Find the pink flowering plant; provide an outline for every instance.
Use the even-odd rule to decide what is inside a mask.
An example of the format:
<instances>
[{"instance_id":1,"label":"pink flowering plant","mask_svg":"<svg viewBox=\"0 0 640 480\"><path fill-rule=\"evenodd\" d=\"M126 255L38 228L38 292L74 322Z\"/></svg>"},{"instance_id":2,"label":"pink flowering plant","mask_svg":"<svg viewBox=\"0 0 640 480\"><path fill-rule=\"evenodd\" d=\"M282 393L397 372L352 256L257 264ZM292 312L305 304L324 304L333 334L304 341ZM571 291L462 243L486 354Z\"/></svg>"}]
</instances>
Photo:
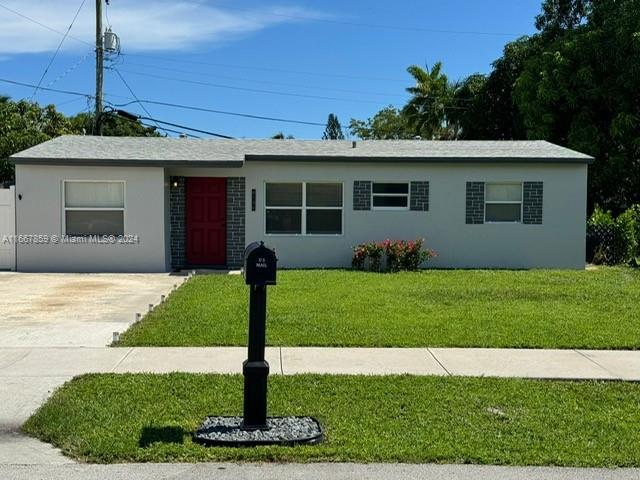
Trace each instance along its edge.
<instances>
[{"instance_id":1,"label":"pink flowering plant","mask_svg":"<svg viewBox=\"0 0 640 480\"><path fill-rule=\"evenodd\" d=\"M354 248L352 262L353 267L357 269L375 271L382 271L383 257L385 261L385 270L392 272L397 272L403 270L414 271L419 269L420 265L437 254L432 249L423 249L424 239L420 239L407 241L401 240L390 240L388 239L383 242L373 242L361 244Z\"/></svg>"},{"instance_id":2,"label":"pink flowering plant","mask_svg":"<svg viewBox=\"0 0 640 480\"><path fill-rule=\"evenodd\" d=\"M370 243L361 244L354 248L354 251L352 261L352 267L362 270L366 269L377 272L381 271L382 263L382 258L384 251L384 245L381 243L370 242Z\"/></svg>"}]
</instances>

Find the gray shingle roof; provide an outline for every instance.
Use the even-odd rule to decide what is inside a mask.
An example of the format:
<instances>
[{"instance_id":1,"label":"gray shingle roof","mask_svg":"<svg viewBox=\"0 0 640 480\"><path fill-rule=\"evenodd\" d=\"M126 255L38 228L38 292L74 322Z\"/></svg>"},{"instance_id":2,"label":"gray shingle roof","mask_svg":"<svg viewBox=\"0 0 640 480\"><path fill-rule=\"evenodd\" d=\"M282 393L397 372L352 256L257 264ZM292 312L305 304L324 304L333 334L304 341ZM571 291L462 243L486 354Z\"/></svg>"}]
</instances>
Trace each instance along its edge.
<instances>
[{"instance_id":1,"label":"gray shingle roof","mask_svg":"<svg viewBox=\"0 0 640 480\"><path fill-rule=\"evenodd\" d=\"M72 136L62 136L11 156L14 163L105 165L146 165L241 166L246 161L273 160L357 162L461 162L515 163L524 162L557 163L592 163L593 157L543 141L437 141L401 140L357 141L355 149L350 141L292 140L233 140Z\"/></svg>"}]
</instances>

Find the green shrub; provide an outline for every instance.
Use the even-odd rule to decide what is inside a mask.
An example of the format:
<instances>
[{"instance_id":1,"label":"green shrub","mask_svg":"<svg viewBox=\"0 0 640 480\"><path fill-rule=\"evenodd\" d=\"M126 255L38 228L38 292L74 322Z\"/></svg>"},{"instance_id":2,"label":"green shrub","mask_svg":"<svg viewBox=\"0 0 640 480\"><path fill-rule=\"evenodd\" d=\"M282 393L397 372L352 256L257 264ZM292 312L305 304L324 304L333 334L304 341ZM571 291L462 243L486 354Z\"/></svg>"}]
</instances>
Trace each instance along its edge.
<instances>
[{"instance_id":1,"label":"green shrub","mask_svg":"<svg viewBox=\"0 0 640 480\"><path fill-rule=\"evenodd\" d=\"M633 209L631 208L617 217L615 224L616 233L614 237L614 248L618 253L619 263L630 263L637 255L637 224Z\"/></svg>"},{"instance_id":2,"label":"green shrub","mask_svg":"<svg viewBox=\"0 0 640 480\"><path fill-rule=\"evenodd\" d=\"M634 205L616 218L608 211L603 210L597 206L588 221L588 237L595 242L592 262L596 264L636 264L640 255L640 205Z\"/></svg>"}]
</instances>

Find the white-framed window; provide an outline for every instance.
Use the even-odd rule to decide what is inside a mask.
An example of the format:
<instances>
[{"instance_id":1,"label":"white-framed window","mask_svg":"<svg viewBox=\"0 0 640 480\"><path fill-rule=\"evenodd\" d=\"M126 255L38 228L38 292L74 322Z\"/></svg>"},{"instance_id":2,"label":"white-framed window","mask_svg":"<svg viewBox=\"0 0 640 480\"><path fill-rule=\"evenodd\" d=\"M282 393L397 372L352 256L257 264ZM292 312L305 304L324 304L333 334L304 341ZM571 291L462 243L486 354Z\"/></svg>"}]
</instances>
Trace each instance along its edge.
<instances>
[{"instance_id":1,"label":"white-framed window","mask_svg":"<svg viewBox=\"0 0 640 480\"><path fill-rule=\"evenodd\" d=\"M523 184L520 182L512 182L508 183L485 183L485 223L520 223L522 220L522 212Z\"/></svg>"},{"instance_id":2,"label":"white-framed window","mask_svg":"<svg viewBox=\"0 0 640 480\"><path fill-rule=\"evenodd\" d=\"M124 235L125 196L125 181L112 181L64 180L63 185L63 234L74 236L97 235Z\"/></svg>"},{"instance_id":3,"label":"white-framed window","mask_svg":"<svg viewBox=\"0 0 640 480\"><path fill-rule=\"evenodd\" d=\"M388 210L409 210L409 183L407 182L394 183L378 182L372 182L372 202L371 204L373 209Z\"/></svg>"},{"instance_id":4,"label":"white-framed window","mask_svg":"<svg viewBox=\"0 0 640 480\"><path fill-rule=\"evenodd\" d=\"M265 186L265 234L270 235L341 235L343 231L343 184L335 182L267 182Z\"/></svg>"}]
</instances>

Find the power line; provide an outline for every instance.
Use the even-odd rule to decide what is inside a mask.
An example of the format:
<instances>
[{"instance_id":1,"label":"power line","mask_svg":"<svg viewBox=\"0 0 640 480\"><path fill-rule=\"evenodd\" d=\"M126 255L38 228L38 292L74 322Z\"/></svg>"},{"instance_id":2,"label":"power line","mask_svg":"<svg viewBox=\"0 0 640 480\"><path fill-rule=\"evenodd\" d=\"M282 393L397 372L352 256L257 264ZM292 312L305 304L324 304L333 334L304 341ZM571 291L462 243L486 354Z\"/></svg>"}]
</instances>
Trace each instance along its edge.
<instances>
[{"instance_id":1,"label":"power line","mask_svg":"<svg viewBox=\"0 0 640 480\"><path fill-rule=\"evenodd\" d=\"M175 108L232 116L284 123L288 123L315 126L325 126L325 123L297 120L243 113L218 110L201 107L178 104L174 103L142 99L134 100L124 96L105 93L105 96L130 100L130 102L118 104L107 102L111 107L125 107L134 104L151 104ZM40 90L49 91L62 94L79 96L84 97L90 100L95 98L95 95L80 92L41 87ZM0 78L0 82L26 87L34 88L35 85L27 83Z\"/></svg>"},{"instance_id":2,"label":"power line","mask_svg":"<svg viewBox=\"0 0 640 480\"><path fill-rule=\"evenodd\" d=\"M168 102L141 99L141 100L129 102L124 104L113 104L114 107L125 107L137 103L142 103L169 107L174 108L211 113L246 118L277 122L324 127L327 124L318 122L306 121L265 116L243 113L218 110L202 107L179 104Z\"/></svg>"},{"instance_id":3,"label":"power line","mask_svg":"<svg viewBox=\"0 0 640 480\"><path fill-rule=\"evenodd\" d=\"M124 84L134 98L139 103L141 107L149 117L152 117L151 113L148 110L143 104L139 102L139 99L128 83L122 75L119 70L114 67L111 67L111 70L115 71L115 72Z\"/></svg>"},{"instance_id":4,"label":"power line","mask_svg":"<svg viewBox=\"0 0 640 480\"><path fill-rule=\"evenodd\" d=\"M80 92L65 90L56 89L45 87L39 87L39 90L47 91L69 95L73 95L85 97L91 99L95 98L95 96L90 94ZM35 88L37 85L16 81L10 80L8 79L0 78L0 82L11 84L24 87Z\"/></svg>"},{"instance_id":5,"label":"power line","mask_svg":"<svg viewBox=\"0 0 640 480\"><path fill-rule=\"evenodd\" d=\"M362 80L403 82L407 79L384 77L363 76L340 74L334 74L323 72L316 72L266 67L262 67L222 63L197 61L195 60L189 60L170 57L155 56L135 53L122 53L123 56L146 58L157 60L162 60L168 62L191 64L220 67L251 70L258 71L264 71L278 73L282 73L320 77L336 78Z\"/></svg>"},{"instance_id":6,"label":"power line","mask_svg":"<svg viewBox=\"0 0 640 480\"><path fill-rule=\"evenodd\" d=\"M245 78L222 76L217 77L231 80L244 81L267 84L293 87L317 89L321 90L334 91L356 94L365 94L385 96L394 96L406 99L409 93L399 94L361 91L345 89L337 89L311 86L299 84L276 82L272 82L260 80L253 80ZM198 75L212 77L205 72L192 71L179 69L162 67L154 65L134 63L129 62L125 65L153 68L172 72ZM153 76L159 78L192 83L192 81L187 79L180 79L173 77ZM124 70L127 72L139 75L144 75L151 76L152 74ZM469 102L473 100L462 98L455 98L455 102ZM434 99L445 97L431 95L427 97ZM210 85L205 82L197 82L197 84Z\"/></svg>"},{"instance_id":7,"label":"power line","mask_svg":"<svg viewBox=\"0 0 640 480\"><path fill-rule=\"evenodd\" d=\"M128 70L121 70L127 73L146 77L179 82L224 89L263 94L277 95L282 96L335 101L348 102L363 103L380 105L384 102L377 101L356 99L324 96L287 92L283 92L271 90L258 89L206 82L164 76Z\"/></svg>"},{"instance_id":8,"label":"power line","mask_svg":"<svg viewBox=\"0 0 640 480\"><path fill-rule=\"evenodd\" d=\"M59 75L45 86L50 87L65 77L70 73L72 72L82 64L88 57L92 52L89 52L81 57L77 62L68 68L64 72Z\"/></svg>"},{"instance_id":9,"label":"power line","mask_svg":"<svg viewBox=\"0 0 640 480\"><path fill-rule=\"evenodd\" d=\"M65 37L65 33L51 27L41 22L21 13L6 6L0 3L0 7L16 15L52 32ZM67 37L79 42L93 47L92 44L79 38L75 37L71 35L67 35Z\"/></svg>"},{"instance_id":10,"label":"power line","mask_svg":"<svg viewBox=\"0 0 640 480\"><path fill-rule=\"evenodd\" d=\"M136 124L142 125L146 127L154 130L158 129L166 132L173 133L181 135L186 135L193 138L200 138L200 137L179 131L164 127L156 126L151 125L143 122L138 119L130 118L124 115L119 117Z\"/></svg>"},{"instance_id":11,"label":"power line","mask_svg":"<svg viewBox=\"0 0 640 480\"><path fill-rule=\"evenodd\" d=\"M84 97L90 100L95 99L95 95L74 91L57 89L46 87L40 87L39 90L46 91L68 95L72 95ZM29 88L35 88L36 85L29 83L22 82L8 79L0 78L0 82L24 87ZM128 100L132 100L132 98L125 96L107 93L110 97L123 99Z\"/></svg>"},{"instance_id":12,"label":"power line","mask_svg":"<svg viewBox=\"0 0 640 480\"><path fill-rule=\"evenodd\" d=\"M394 97L400 97L405 98L406 94L364 91L338 88L331 88L320 86L306 84L268 81L262 79L256 80L244 77L237 77L221 75L217 75L213 77L207 72L164 67L145 63L127 62L125 66L130 66L148 68L171 72L204 76L211 78L219 78L227 80L239 81L279 86L301 88L325 91L329 91L354 94L370 95Z\"/></svg>"},{"instance_id":13,"label":"power line","mask_svg":"<svg viewBox=\"0 0 640 480\"><path fill-rule=\"evenodd\" d=\"M155 123L159 123L165 125L173 126L179 128L195 132L201 133L220 138L227 139L234 139L234 137L226 135L216 133L205 130L195 128L173 123L145 117L140 117L140 119L147 119L152 121Z\"/></svg>"},{"instance_id":14,"label":"power line","mask_svg":"<svg viewBox=\"0 0 640 480\"><path fill-rule=\"evenodd\" d=\"M35 97L40 86L45 77L56 58L63 44L70 32L83 7L87 0L82 0L82 1L74 16L72 21L67 30L64 34L57 47L49 62L40 78L31 98Z\"/></svg>"}]
</instances>

